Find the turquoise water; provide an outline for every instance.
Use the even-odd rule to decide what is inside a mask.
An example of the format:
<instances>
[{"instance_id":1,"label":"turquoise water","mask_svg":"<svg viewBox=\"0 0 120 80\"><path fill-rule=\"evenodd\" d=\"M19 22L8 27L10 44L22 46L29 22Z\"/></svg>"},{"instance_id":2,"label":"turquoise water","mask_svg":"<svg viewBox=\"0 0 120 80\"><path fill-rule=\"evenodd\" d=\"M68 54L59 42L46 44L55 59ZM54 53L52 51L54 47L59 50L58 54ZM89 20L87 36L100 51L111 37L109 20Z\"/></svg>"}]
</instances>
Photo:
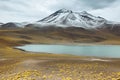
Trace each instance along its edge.
<instances>
[{"instance_id":1,"label":"turquoise water","mask_svg":"<svg viewBox=\"0 0 120 80\"><path fill-rule=\"evenodd\" d=\"M87 56L91 56L104 57L119 58L120 58L120 46L116 45L26 45L22 46L19 46L15 48L21 49L26 51L37 52L54 53L57 54L70 54L74 55Z\"/></svg>"}]
</instances>

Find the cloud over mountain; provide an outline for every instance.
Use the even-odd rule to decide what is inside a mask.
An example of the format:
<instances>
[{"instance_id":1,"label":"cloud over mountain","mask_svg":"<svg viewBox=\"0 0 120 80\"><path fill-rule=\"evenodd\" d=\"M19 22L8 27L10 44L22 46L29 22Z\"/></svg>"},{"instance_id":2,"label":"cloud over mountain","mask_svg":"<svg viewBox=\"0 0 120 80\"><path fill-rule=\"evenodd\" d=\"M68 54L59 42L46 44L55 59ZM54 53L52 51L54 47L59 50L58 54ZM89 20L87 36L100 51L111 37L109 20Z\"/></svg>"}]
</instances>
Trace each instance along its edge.
<instances>
[{"instance_id":1,"label":"cloud over mountain","mask_svg":"<svg viewBox=\"0 0 120 80\"><path fill-rule=\"evenodd\" d=\"M98 16L101 16L108 19L109 20L115 21L119 21L120 23L120 10L119 12L120 8L120 4L119 6L120 1L118 0L58 0L60 1L56 0L28 0L30 1L26 0L0 0L0 22L6 22L13 21L17 22L21 21L19 22L28 21L35 21L41 18L45 17L50 14L59 9L64 8L76 11L87 11Z\"/></svg>"}]
</instances>

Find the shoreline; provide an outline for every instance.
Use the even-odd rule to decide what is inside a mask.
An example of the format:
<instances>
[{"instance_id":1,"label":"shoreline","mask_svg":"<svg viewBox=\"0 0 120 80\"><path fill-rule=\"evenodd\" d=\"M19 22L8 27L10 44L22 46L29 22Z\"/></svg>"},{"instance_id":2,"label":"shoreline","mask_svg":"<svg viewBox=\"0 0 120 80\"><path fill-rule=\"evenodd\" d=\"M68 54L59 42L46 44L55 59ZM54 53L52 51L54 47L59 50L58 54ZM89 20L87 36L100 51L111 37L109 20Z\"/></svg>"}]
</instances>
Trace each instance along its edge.
<instances>
[{"instance_id":1,"label":"shoreline","mask_svg":"<svg viewBox=\"0 0 120 80\"><path fill-rule=\"evenodd\" d=\"M80 57L78 56L82 57L80 56L85 57L89 57L100 58L113 59L119 59L119 57L110 57L98 56L94 56L80 55L68 53L60 54L62 53L54 53L50 52L52 53L48 52L40 52L36 51L38 52L33 51L29 51L19 48L20 47L27 45L29 46L30 45L54 45L52 46L56 45L60 46L58 45L63 46L120 46L118 45L101 45L103 44L99 45L92 44L88 45L87 44L83 45L81 44L79 45L80 44L77 45L73 44L75 45L71 44L67 45L69 44L65 45L67 44L24 44L26 45L19 46L14 47L14 49L16 49L24 52L36 54L42 54L40 53L49 54L56 54L67 55L76 56Z\"/></svg>"}]
</instances>

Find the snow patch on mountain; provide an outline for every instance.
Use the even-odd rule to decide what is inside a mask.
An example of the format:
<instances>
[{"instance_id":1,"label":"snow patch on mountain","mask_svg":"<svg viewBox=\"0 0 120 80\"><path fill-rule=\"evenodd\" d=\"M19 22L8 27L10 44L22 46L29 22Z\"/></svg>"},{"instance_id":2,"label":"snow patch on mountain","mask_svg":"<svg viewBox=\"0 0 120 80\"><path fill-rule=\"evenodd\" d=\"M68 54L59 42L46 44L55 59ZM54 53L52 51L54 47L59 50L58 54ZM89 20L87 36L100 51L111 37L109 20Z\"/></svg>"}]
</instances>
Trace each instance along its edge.
<instances>
[{"instance_id":1,"label":"snow patch on mountain","mask_svg":"<svg viewBox=\"0 0 120 80\"><path fill-rule=\"evenodd\" d=\"M73 26L87 28L93 28L98 27L104 25L107 21L107 20L101 17L97 17L90 14L85 11L81 12L74 12L70 10L64 9L60 9L62 10L59 10L47 17L43 19L38 21L38 24L49 24L62 25Z\"/></svg>"}]
</instances>

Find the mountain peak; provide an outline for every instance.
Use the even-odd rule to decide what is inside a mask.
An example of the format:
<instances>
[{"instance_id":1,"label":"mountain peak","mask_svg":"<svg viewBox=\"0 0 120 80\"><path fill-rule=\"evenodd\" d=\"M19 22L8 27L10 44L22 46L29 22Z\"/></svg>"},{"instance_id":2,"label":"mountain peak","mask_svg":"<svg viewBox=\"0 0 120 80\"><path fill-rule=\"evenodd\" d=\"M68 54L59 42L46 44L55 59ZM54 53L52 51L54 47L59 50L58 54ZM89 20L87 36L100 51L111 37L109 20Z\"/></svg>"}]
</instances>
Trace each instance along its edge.
<instances>
[{"instance_id":1,"label":"mountain peak","mask_svg":"<svg viewBox=\"0 0 120 80\"><path fill-rule=\"evenodd\" d=\"M69 10L64 8L62 9L61 9L55 12L62 13L70 13L68 12L72 13L72 10Z\"/></svg>"},{"instance_id":2,"label":"mountain peak","mask_svg":"<svg viewBox=\"0 0 120 80\"><path fill-rule=\"evenodd\" d=\"M37 21L37 22L50 24L61 25L74 26L88 28L93 28L104 25L106 22L107 21L103 18L94 16L90 14L85 11L81 12L74 12L71 10L63 9L61 9L59 10L45 18L41 20Z\"/></svg>"},{"instance_id":3,"label":"mountain peak","mask_svg":"<svg viewBox=\"0 0 120 80\"><path fill-rule=\"evenodd\" d=\"M87 11L83 11L80 13L87 14L89 13Z\"/></svg>"},{"instance_id":4,"label":"mountain peak","mask_svg":"<svg viewBox=\"0 0 120 80\"><path fill-rule=\"evenodd\" d=\"M82 11L81 13L80 11L80 14L87 15L92 15L90 14L86 11Z\"/></svg>"}]
</instances>

